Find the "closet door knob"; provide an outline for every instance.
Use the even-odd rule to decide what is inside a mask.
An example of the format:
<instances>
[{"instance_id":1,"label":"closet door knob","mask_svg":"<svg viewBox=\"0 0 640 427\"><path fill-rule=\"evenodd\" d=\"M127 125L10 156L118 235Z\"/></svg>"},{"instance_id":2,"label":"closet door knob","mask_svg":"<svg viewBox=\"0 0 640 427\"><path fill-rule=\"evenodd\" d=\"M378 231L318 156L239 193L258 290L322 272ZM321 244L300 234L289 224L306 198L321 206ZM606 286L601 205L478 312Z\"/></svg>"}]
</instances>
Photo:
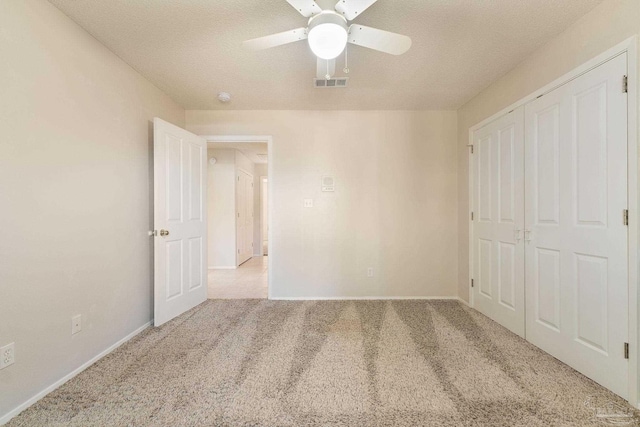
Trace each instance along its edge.
<instances>
[{"instance_id":1,"label":"closet door knob","mask_svg":"<svg viewBox=\"0 0 640 427\"><path fill-rule=\"evenodd\" d=\"M524 233L525 235L525 241L530 242L531 240L531 238L532 230L528 229L525 229Z\"/></svg>"},{"instance_id":2,"label":"closet door knob","mask_svg":"<svg viewBox=\"0 0 640 427\"><path fill-rule=\"evenodd\" d=\"M516 242L519 242L521 239L521 234L522 230L520 229L516 229L514 230L515 238Z\"/></svg>"},{"instance_id":3,"label":"closet door knob","mask_svg":"<svg viewBox=\"0 0 640 427\"><path fill-rule=\"evenodd\" d=\"M163 230L165 229L161 230L160 231L160 236L167 236L169 235L169 231L167 230Z\"/></svg>"}]
</instances>

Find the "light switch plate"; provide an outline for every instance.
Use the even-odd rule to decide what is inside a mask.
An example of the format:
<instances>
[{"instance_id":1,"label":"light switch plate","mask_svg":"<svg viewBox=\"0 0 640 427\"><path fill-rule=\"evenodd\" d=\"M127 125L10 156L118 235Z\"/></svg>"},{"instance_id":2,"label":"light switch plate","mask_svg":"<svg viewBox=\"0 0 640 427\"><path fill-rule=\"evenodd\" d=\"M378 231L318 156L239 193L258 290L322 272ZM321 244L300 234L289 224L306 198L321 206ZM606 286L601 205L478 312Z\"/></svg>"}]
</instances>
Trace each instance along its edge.
<instances>
[{"instance_id":1,"label":"light switch plate","mask_svg":"<svg viewBox=\"0 0 640 427\"><path fill-rule=\"evenodd\" d=\"M304 199L304 207L307 208L312 208L313 206L313 199Z\"/></svg>"}]
</instances>

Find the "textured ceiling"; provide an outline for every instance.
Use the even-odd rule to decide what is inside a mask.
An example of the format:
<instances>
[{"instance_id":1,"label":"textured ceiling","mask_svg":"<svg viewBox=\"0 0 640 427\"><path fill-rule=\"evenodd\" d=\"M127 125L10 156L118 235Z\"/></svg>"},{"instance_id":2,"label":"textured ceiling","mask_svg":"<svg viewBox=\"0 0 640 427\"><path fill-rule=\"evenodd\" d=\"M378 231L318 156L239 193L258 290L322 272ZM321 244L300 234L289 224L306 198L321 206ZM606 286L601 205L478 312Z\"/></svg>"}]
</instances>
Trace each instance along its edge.
<instances>
[{"instance_id":1,"label":"textured ceiling","mask_svg":"<svg viewBox=\"0 0 640 427\"><path fill-rule=\"evenodd\" d=\"M227 143L221 142L208 142L208 149L234 149L243 153L251 161L256 164L268 164L268 159L266 156L268 152L268 146L266 143L234 142Z\"/></svg>"},{"instance_id":2,"label":"textured ceiling","mask_svg":"<svg viewBox=\"0 0 640 427\"><path fill-rule=\"evenodd\" d=\"M414 39L411 49L402 56L394 56L351 45L349 49L349 87L345 89L314 89L311 81L315 76L316 60L304 41L263 51L250 51L241 46L241 41L307 25L306 20L284 0L49 0L56 6L184 107L190 109L456 109L516 65L532 52L601 2L603 0L380 0L354 21L363 24L407 35ZM221 104L215 97L220 90L230 92L233 97L229 104ZM322 8L332 8L336 0L317 0ZM338 75L343 75L343 57L339 57L336 69Z\"/></svg>"}]
</instances>

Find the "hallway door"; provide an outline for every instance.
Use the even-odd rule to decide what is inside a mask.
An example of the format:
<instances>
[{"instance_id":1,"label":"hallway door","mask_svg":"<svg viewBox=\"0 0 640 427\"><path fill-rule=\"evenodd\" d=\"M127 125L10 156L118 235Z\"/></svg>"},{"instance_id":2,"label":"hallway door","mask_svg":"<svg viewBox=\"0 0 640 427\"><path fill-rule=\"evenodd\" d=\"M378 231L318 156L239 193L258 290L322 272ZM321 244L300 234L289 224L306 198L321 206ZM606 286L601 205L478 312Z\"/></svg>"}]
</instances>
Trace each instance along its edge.
<instances>
[{"instance_id":1,"label":"hallway door","mask_svg":"<svg viewBox=\"0 0 640 427\"><path fill-rule=\"evenodd\" d=\"M253 256L253 231L254 199L253 176L243 170L238 169L236 175L236 227L237 233L236 238L237 260L237 265L244 263Z\"/></svg>"}]
</instances>

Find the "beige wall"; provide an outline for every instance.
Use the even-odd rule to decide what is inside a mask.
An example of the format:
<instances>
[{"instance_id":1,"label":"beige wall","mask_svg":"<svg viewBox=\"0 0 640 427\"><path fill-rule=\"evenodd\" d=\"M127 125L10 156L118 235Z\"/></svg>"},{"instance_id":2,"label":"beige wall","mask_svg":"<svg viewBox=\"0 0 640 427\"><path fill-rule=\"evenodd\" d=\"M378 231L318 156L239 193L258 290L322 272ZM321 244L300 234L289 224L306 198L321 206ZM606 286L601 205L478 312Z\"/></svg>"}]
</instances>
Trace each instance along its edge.
<instances>
[{"instance_id":1,"label":"beige wall","mask_svg":"<svg viewBox=\"0 0 640 427\"><path fill-rule=\"evenodd\" d=\"M531 93L622 41L640 32L640 0L605 0L602 4L583 17L568 29L530 56L517 67L479 94L458 110L458 202L459 274L458 293L461 298L468 301L469 293L468 273L469 261L468 242L469 236L468 217L469 213L468 194L468 130L472 126Z\"/></svg>"},{"instance_id":2,"label":"beige wall","mask_svg":"<svg viewBox=\"0 0 640 427\"><path fill-rule=\"evenodd\" d=\"M208 196L208 268L220 267L231 268L236 266L236 220L235 191L236 161L236 149L208 149L208 159L215 157L217 162L213 165L208 164Z\"/></svg>"},{"instance_id":3,"label":"beige wall","mask_svg":"<svg viewBox=\"0 0 640 427\"><path fill-rule=\"evenodd\" d=\"M156 115L183 127L185 111L50 4L42 0L1 0L0 5L0 260L0 346L15 341L16 363L0 372L0 419L13 409L152 319L152 285L151 240L147 234L151 226L151 120ZM71 337L71 316L82 314L82 332Z\"/></svg>"},{"instance_id":4,"label":"beige wall","mask_svg":"<svg viewBox=\"0 0 640 427\"><path fill-rule=\"evenodd\" d=\"M186 111L187 130L202 135L273 135L273 147L270 155L273 211L271 252L272 272L270 290L273 297L457 296L456 112L358 111ZM321 193L321 176L326 174L335 176L337 190L333 193ZM305 197L314 199L314 208L302 208ZM367 267L374 267L375 277L367 278Z\"/></svg>"}]
</instances>

